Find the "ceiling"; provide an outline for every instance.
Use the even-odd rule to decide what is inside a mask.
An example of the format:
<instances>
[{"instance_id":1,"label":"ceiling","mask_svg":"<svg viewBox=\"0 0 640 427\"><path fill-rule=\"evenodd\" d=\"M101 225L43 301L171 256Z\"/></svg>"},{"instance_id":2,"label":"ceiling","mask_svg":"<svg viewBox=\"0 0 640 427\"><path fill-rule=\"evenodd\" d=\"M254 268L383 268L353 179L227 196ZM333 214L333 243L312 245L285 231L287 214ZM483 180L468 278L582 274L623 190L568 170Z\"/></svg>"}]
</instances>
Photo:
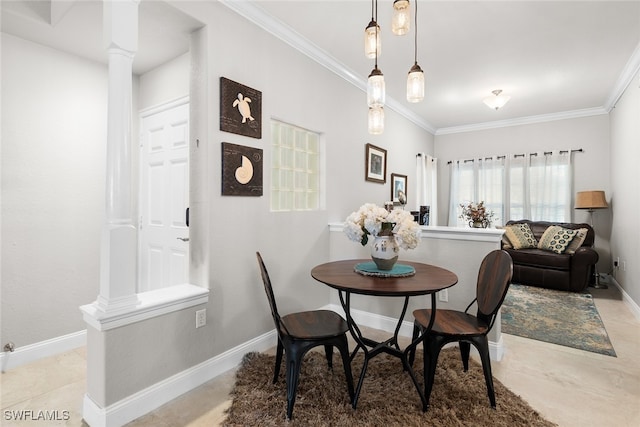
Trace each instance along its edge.
<instances>
[{"instance_id":1,"label":"ceiling","mask_svg":"<svg viewBox=\"0 0 640 427\"><path fill-rule=\"evenodd\" d=\"M378 0L378 22L381 27L382 51L377 64L386 78L387 106L435 134L605 113L610 109L640 67L640 1L442 1L418 0L418 62L426 75L426 96L423 102L412 105L405 100L406 75L414 61L414 27L408 36L394 36L390 30L392 0ZM316 0L258 1L220 0L221 3L291 44L362 89L374 65L363 53L363 32L371 18L371 0ZM106 52L102 43L102 3L98 1L69 1L65 0L25 1L2 0L2 31L97 61L106 62ZM134 62L134 72L141 74L188 51L188 34L203 24L159 0L142 0L140 7L140 46ZM481 101L495 89L501 89L512 99L499 111L488 109Z\"/></svg>"}]
</instances>

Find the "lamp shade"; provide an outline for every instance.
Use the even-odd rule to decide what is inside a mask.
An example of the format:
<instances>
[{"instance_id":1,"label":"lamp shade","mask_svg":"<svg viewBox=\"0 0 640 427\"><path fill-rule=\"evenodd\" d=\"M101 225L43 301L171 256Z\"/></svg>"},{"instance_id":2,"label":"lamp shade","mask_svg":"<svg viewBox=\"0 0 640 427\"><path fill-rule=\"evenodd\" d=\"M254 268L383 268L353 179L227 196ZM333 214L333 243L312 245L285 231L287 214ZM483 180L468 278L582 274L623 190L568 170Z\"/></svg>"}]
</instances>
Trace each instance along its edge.
<instances>
[{"instance_id":1,"label":"lamp shade","mask_svg":"<svg viewBox=\"0 0 640 427\"><path fill-rule=\"evenodd\" d=\"M409 0L395 0L393 4L392 26L392 30L393 34L398 35L403 35L407 33L410 29L410 17Z\"/></svg>"},{"instance_id":2,"label":"lamp shade","mask_svg":"<svg viewBox=\"0 0 640 427\"><path fill-rule=\"evenodd\" d=\"M368 78L367 85L367 102L369 107L380 107L384 106L385 102L385 84L384 77L381 71L376 67L372 71Z\"/></svg>"},{"instance_id":3,"label":"lamp shade","mask_svg":"<svg viewBox=\"0 0 640 427\"><path fill-rule=\"evenodd\" d=\"M381 52L381 42L379 34L380 28L376 22L373 18L365 30L364 43L365 56L368 58L373 59L380 56Z\"/></svg>"},{"instance_id":4,"label":"lamp shade","mask_svg":"<svg viewBox=\"0 0 640 427\"><path fill-rule=\"evenodd\" d=\"M424 99L425 89L425 84L424 73L417 63L410 69L408 74L407 83L407 87L406 96L408 101L414 103L420 102Z\"/></svg>"},{"instance_id":5,"label":"lamp shade","mask_svg":"<svg viewBox=\"0 0 640 427\"><path fill-rule=\"evenodd\" d=\"M591 191L585 191L577 192L576 196L575 209L605 209L609 207L605 197L605 192L599 190Z\"/></svg>"},{"instance_id":6,"label":"lamp shade","mask_svg":"<svg viewBox=\"0 0 640 427\"><path fill-rule=\"evenodd\" d=\"M370 107L368 114L368 130L370 134L374 135L378 135L383 133L384 129L384 111L383 107L379 106L380 107Z\"/></svg>"}]
</instances>

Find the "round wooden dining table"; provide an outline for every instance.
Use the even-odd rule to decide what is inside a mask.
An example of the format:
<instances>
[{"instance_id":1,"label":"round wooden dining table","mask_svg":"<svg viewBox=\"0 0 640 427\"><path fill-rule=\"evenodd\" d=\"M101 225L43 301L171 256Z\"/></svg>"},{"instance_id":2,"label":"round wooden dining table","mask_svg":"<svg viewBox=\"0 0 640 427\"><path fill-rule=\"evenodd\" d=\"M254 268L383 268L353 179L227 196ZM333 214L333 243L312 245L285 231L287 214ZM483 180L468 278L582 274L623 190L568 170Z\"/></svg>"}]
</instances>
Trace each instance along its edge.
<instances>
[{"instance_id":1,"label":"round wooden dining table","mask_svg":"<svg viewBox=\"0 0 640 427\"><path fill-rule=\"evenodd\" d=\"M379 354L386 353L400 358L406 371L408 371L422 401L424 412L427 408L425 395L416 378L409 360L409 356L423 339L425 334L413 338L411 343L403 351L398 344L398 335L404 319L410 296L431 295L432 318L426 332L431 328L435 315L437 292L455 285L458 281L457 275L450 271L437 266L416 262L398 261L399 265L415 271L411 274L387 277L383 271L378 274L368 274L356 270L356 266L371 261L364 259L331 261L315 266L311 271L311 276L316 280L338 291L341 305L342 305L351 334L357 344L351 355L351 361L360 349L364 352L364 362L351 407L356 408L369 360ZM356 294L383 297L404 297L404 304L392 337L382 342L365 337L351 314L351 294Z\"/></svg>"}]
</instances>

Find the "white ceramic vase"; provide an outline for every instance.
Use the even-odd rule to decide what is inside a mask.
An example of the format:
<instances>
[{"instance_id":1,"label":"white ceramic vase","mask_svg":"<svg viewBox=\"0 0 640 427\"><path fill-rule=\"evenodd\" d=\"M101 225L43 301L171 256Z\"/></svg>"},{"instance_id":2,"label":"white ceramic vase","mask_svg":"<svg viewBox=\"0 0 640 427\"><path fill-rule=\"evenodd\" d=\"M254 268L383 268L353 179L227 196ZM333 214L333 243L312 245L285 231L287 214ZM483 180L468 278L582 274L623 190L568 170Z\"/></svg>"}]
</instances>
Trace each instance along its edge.
<instances>
[{"instance_id":1,"label":"white ceramic vase","mask_svg":"<svg viewBox=\"0 0 640 427\"><path fill-rule=\"evenodd\" d=\"M376 265L379 270L391 270L397 261L398 260L399 248L393 235L379 235L374 238L372 246L371 256Z\"/></svg>"}]
</instances>

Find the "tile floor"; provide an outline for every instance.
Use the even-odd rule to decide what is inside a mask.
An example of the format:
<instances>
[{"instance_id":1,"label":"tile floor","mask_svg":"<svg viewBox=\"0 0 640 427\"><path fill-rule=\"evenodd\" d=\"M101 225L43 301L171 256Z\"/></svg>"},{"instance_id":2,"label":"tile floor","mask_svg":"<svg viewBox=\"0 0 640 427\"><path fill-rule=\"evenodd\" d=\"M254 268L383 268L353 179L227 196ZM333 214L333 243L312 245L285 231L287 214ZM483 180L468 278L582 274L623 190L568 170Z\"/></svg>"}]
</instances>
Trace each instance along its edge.
<instances>
[{"instance_id":1,"label":"tile floor","mask_svg":"<svg viewBox=\"0 0 640 427\"><path fill-rule=\"evenodd\" d=\"M513 391L520 395L545 417L563 427L583 426L613 427L640 426L640 364L637 359L640 352L640 322L622 301L619 292L614 286L607 290L590 289L617 354L616 358L503 334L506 351L502 362L492 364L494 376ZM57 423L46 422L46 425L86 426L81 417L82 400L85 390L85 353L83 347L75 350L2 373L1 415L0 424L4 426L45 426L41 421L19 422L7 419L7 411L20 410L69 410L68 417L61 413L60 418L69 418ZM224 412L230 403L228 395L234 381L234 372L228 372L129 424L130 427L217 426L224 418ZM369 329L372 334L380 333Z\"/></svg>"}]
</instances>

